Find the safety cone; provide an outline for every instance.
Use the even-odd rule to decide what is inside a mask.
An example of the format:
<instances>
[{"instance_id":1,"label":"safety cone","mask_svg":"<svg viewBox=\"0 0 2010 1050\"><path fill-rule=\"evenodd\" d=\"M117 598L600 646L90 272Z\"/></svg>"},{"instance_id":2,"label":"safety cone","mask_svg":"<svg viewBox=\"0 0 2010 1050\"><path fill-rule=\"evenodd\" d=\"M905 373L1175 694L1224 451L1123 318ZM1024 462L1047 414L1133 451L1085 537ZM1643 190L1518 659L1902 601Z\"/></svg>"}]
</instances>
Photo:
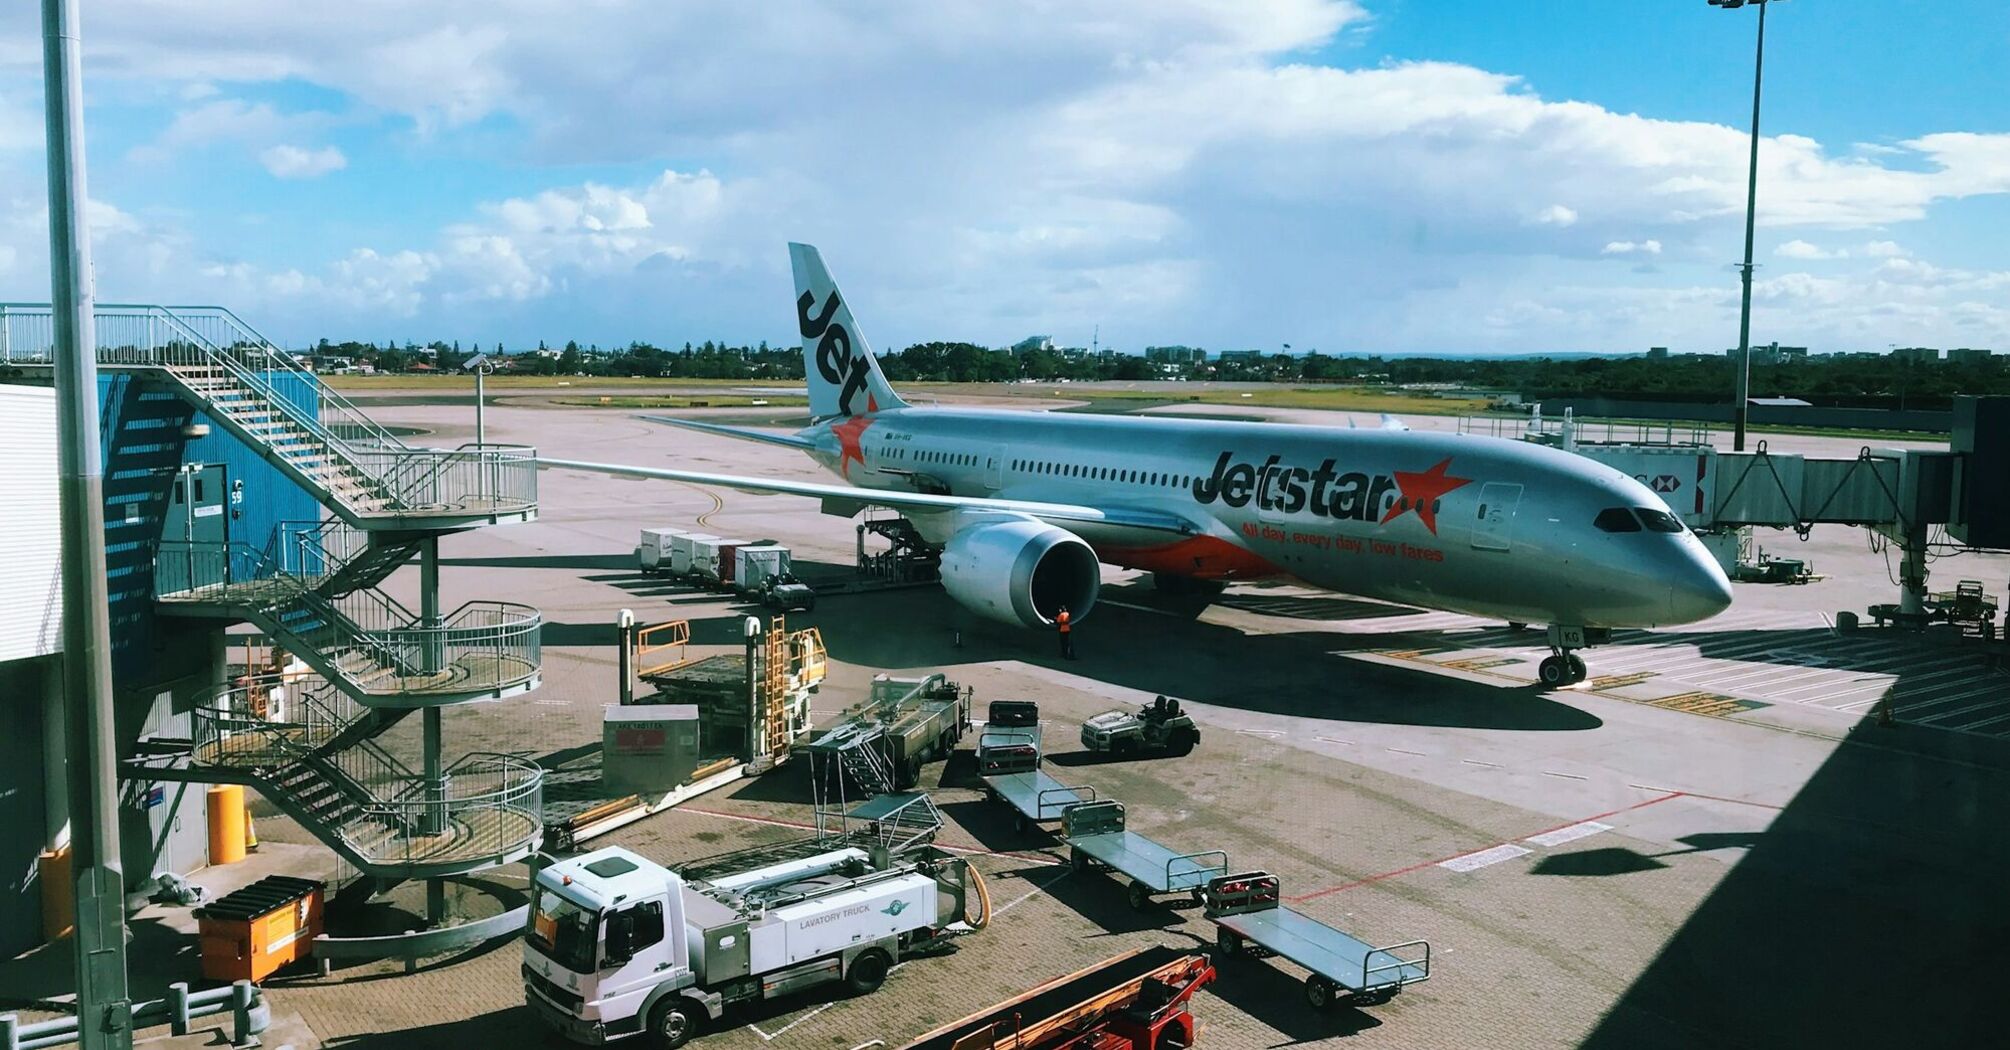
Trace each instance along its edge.
<instances>
[{"instance_id":1,"label":"safety cone","mask_svg":"<svg viewBox=\"0 0 2010 1050\"><path fill-rule=\"evenodd\" d=\"M247 852L254 852L258 850L259 844L256 834L251 810L247 803L245 810L244 820L245 832L245 844Z\"/></svg>"}]
</instances>

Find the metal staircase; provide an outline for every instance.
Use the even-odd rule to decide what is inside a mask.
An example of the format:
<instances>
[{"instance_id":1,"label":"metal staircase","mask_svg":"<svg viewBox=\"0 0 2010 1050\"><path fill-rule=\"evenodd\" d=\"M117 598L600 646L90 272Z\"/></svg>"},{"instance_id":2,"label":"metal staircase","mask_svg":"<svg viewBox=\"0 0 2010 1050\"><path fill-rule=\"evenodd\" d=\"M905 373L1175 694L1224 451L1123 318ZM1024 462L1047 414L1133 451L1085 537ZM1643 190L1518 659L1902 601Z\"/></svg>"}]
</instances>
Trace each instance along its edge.
<instances>
[{"instance_id":1,"label":"metal staircase","mask_svg":"<svg viewBox=\"0 0 2010 1050\"><path fill-rule=\"evenodd\" d=\"M183 746L157 747L128 770L154 780L243 784L253 788L367 876L381 883L475 871L519 859L537 849L542 829L542 776L535 764L519 757L481 753L467 755L449 768L438 790L374 739L398 720L355 703L330 681L311 675L266 675L230 689L194 713L192 738Z\"/></svg>"},{"instance_id":2,"label":"metal staircase","mask_svg":"<svg viewBox=\"0 0 2010 1050\"><path fill-rule=\"evenodd\" d=\"M277 539L260 549L246 544L204 545L163 541L155 563L155 596L162 613L249 621L367 706L424 707L506 697L535 689L541 678L540 647L541 614L532 607L497 601L471 601L432 624L375 588L356 585L375 573L354 570L330 551L318 547L309 572L279 552L300 550Z\"/></svg>"},{"instance_id":3,"label":"metal staircase","mask_svg":"<svg viewBox=\"0 0 2010 1050\"><path fill-rule=\"evenodd\" d=\"M94 312L101 370L143 372L166 380L191 402L347 521L363 529L447 530L536 518L536 460L533 448L492 444L464 445L453 450L411 447L225 308L100 303ZM0 304L0 364L26 369L49 368L54 331L47 304Z\"/></svg>"}]
</instances>

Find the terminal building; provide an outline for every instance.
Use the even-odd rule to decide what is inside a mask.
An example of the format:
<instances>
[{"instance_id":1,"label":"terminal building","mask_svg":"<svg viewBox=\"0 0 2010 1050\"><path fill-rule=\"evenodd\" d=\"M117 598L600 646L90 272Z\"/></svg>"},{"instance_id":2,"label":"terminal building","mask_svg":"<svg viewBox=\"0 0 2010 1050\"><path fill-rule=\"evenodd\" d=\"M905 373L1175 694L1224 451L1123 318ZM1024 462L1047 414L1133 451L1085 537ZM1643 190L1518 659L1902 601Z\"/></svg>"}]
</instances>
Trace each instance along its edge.
<instances>
[{"instance_id":1,"label":"terminal building","mask_svg":"<svg viewBox=\"0 0 2010 1050\"><path fill-rule=\"evenodd\" d=\"M244 785L344 860L361 897L407 880L427 880L429 920L445 920L442 878L520 860L540 845L542 770L515 756L453 753L440 731L443 707L525 693L541 683L538 610L495 600L439 609L438 539L458 531L536 517L535 458L530 449L490 445L441 450L406 445L225 309L99 306L97 320L105 531L121 810L121 858L129 889L209 863L208 786ZM9 704L0 744L0 859L9 875L0 900L0 948L14 955L64 928L60 915L46 915L39 871L67 847L62 766L55 400L49 383L52 322L47 306L0 306L0 513L11 564L0 576L0 696ZM378 742L387 729L416 714L424 726L417 752L397 756ZM419 608L413 611L380 588L396 570L417 559Z\"/></svg>"}]
</instances>

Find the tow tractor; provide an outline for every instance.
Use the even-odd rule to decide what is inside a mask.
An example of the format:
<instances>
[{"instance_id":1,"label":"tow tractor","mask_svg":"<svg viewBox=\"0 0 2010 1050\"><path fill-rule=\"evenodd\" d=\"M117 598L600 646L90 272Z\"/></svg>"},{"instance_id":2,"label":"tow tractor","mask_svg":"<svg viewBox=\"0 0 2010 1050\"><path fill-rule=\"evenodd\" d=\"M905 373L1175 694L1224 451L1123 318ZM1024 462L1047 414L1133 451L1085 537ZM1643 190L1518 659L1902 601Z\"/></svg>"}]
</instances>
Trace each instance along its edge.
<instances>
[{"instance_id":1,"label":"tow tractor","mask_svg":"<svg viewBox=\"0 0 2010 1050\"><path fill-rule=\"evenodd\" d=\"M987 796L1007 802L1016 810L1015 828L1023 833L1032 825L1060 820L1066 807L1097 799L1095 788L1064 785L1043 771L1041 736L1035 704L1025 701L995 701L990 705L986 731L980 734L976 754L978 775L984 784Z\"/></svg>"},{"instance_id":2,"label":"tow tractor","mask_svg":"<svg viewBox=\"0 0 2010 1050\"><path fill-rule=\"evenodd\" d=\"M1126 893L1131 906L1142 911L1156 895L1190 892L1198 903L1209 881L1228 872L1227 853L1216 849L1183 855L1141 834L1126 829L1125 806L1114 798L1068 806L1062 813L1063 838L1069 843L1071 866L1079 873L1099 864L1131 878Z\"/></svg>"},{"instance_id":3,"label":"tow tractor","mask_svg":"<svg viewBox=\"0 0 2010 1050\"><path fill-rule=\"evenodd\" d=\"M1216 978L1215 970L1205 955L1164 947L1138 949L1070 975L1044 983L1023 994L938 1029L904 1045L900 1050L1153 1050L1194 1045L1198 1028L1189 1006L1194 992Z\"/></svg>"},{"instance_id":4,"label":"tow tractor","mask_svg":"<svg viewBox=\"0 0 2010 1050\"><path fill-rule=\"evenodd\" d=\"M783 612L812 612L816 604L817 594L813 588L799 579L792 572L785 571L764 577L757 592L761 604L770 609Z\"/></svg>"},{"instance_id":5,"label":"tow tractor","mask_svg":"<svg viewBox=\"0 0 2010 1050\"><path fill-rule=\"evenodd\" d=\"M1084 721L1080 734L1083 745L1090 751L1127 756L1146 750L1160 751L1175 757L1188 755L1200 740L1199 730L1190 717L1180 707L1178 701L1159 694L1151 704L1144 705L1136 712L1117 710L1102 713Z\"/></svg>"},{"instance_id":6,"label":"tow tractor","mask_svg":"<svg viewBox=\"0 0 2010 1050\"><path fill-rule=\"evenodd\" d=\"M736 1004L774 997L841 980L855 995L874 992L901 958L947 941L950 924L963 918L966 888L983 897L982 881L964 860L928 846L892 859L883 852L850 847L693 881L626 849L611 847L545 866L537 873L522 968L527 1000L541 1020L575 1043L598 1044L647 1033L665 1050L682 1046Z\"/></svg>"},{"instance_id":7,"label":"tow tractor","mask_svg":"<svg viewBox=\"0 0 2010 1050\"><path fill-rule=\"evenodd\" d=\"M1281 904L1279 878L1264 871L1217 877L1209 882L1203 894L1204 916L1217 924L1216 946L1222 958L1243 955L1281 957L1310 971L1305 984L1305 1001L1318 1010L1342 1001L1366 1005L1389 1001L1407 985L1429 979L1430 945L1418 940L1378 948Z\"/></svg>"}]
</instances>

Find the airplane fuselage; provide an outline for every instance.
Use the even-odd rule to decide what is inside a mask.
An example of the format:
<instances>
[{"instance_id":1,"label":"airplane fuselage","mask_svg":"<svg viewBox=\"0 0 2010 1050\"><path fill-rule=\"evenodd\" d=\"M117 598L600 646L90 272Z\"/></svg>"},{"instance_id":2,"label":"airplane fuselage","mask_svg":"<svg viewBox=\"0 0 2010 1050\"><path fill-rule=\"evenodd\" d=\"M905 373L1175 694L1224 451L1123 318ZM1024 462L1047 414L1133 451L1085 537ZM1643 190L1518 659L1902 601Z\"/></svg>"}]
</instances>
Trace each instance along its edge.
<instances>
[{"instance_id":1,"label":"airplane fuselage","mask_svg":"<svg viewBox=\"0 0 2010 1050\"><path fill-rule=\"evenodd\" d=\"M1194 525L1185 536L1105 524L1065 523L1110 564L1205 581L1292 576L1321 589L1508 620L1615 627L1691 622L1718 612L1730 596L1708 553L1687 530L1613 529L1593 524L1608 510L1668 512L1664 504L1636 480L1591 460L1549 447L1470 435L1126 416L907 406L823 423L801 433L816 442L815 459L861 488L1149 510L1177 516Z\"/></svg>"}]
</instances>

